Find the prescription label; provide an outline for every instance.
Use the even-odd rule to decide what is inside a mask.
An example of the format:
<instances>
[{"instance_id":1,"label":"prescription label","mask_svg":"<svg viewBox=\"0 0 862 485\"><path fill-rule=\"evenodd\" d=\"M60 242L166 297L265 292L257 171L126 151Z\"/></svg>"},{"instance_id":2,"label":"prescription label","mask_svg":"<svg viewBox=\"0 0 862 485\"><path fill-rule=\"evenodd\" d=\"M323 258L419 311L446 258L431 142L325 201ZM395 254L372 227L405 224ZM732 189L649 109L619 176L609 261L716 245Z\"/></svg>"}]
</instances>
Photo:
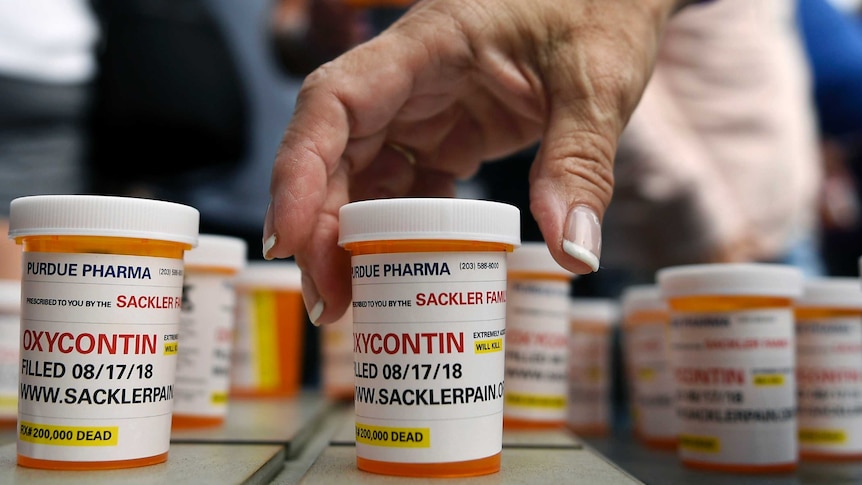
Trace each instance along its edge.
<instances>
[{"instance_id":1,"label":"prescription label","mask_svg":"<svg viewBox=\"0 0 862 485\"><path fill-rule=\"evenodd\" d=\"M796 326L799 443L801 451L834 454L862 454L862 317L843 317L799 320Z\"/></svg>"},{"instance_id":2,"label":"prescription label","mask_svg":"<svg viewBox=\"0 0 862 485\"><path fill-rule=\"evenodd\" d=\"M236 296L232 284L224 275L187 271L184 284L182 309L180 317L179 342L181 349L178 354L174 409L174 414L206 417L225 417L227 410L227 401L225 397L229 389L230 360Z\"/></svg>"},{"instance_id":3,"label":"prescription label","mask_svg":"<svg viewBox=\"0 0 862 485\"><path fill-rule=\"evenodd\" d=\"M167 349L177 348L178 322L182 299L183 263L182 259L102 254L54 253L25 252L23 266L18 398L19 402L18 452L27 457L60 461L113 461L151 457L168 451L177 355Z\"/></svg>"},{"instance_id":4,"label":"prescription label","mask_svg":"<svg viewBox=\"0 0 862 485\"><path fill-rule=\"evenodd\" d=\"M668 340L668 326L665 321L645 322L627 326L625 334L625 345L631 384L632 400L638 433L647 439L675 439L677 423L674 409L674 384L671 370Z\"/></svg>"},{"instance_id":5,"label":"prescription label","mask_svg":"<svg viewBox=\"0 0 862 485\"><path fill-rule=\"evenodd\" d=\"M723 313L673 313L670 330L670 347L671 367L676 388L675 399L680 438L680 457L685 460L716 464L763 465L795 462L797 458L794 361L795 347L792 309L777 308Z\"/></svg>"},{"instance_id":6,"label":"prescription label","mask_svg":"<svg viewBox=\"0 0 862 485\"><path fill-rule=\"evenodd\" d=\"M564 422L566 418L567 372L567 345L569 318L569 281L525 279L512 278L508 284L507 319L504 417L539 422Z\"/></svg>"},{"instance_id":7,"label":"prescription label","mask_svg":"<svg viewBox=\"0 0 862 485\"><path fill-rule=\"evenodd\" d=\"M501 451L504 388L505 326L507 294L506 281L506 252L444 252L359 255L352 257L353 301L353 348L358 457L380 461L408 463L429 463L473 460L493 456Z\"/></svg>"}]
</instances>

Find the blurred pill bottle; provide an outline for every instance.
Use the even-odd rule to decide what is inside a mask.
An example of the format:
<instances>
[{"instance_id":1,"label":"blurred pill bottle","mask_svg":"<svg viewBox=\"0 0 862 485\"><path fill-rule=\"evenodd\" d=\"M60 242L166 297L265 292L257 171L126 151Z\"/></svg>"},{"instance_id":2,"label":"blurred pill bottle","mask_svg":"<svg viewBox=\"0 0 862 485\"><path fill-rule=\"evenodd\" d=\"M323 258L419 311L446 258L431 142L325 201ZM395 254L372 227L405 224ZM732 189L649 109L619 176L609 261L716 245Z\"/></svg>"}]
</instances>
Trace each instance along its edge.
<instances>
[{"instance_id":1,"label":"blurred pill bottle","mask_svg":"<svg viewBox=\"0 0 862 485\"><path fill-rule=\"evenodd\" d=\"M508 287L506 309L506 367L504 428L547 428L564 427L566 422L568 333L569 329L569 294L573 274L555 262L545 242L525 242L508 256Z\"/></svg>"},{"instance_id":2,"label":"blurred pill bottle","mask_svg":"<svg viewBox=\"0 0 862 485\"><path fill-rule=\"evenodd\" d=\"M608 434L611 427L611 397L613 368L612 359L614 333L618 326L620 316L619 305L615 299L576 297L570 299L568 346L568 400L567 427L579 436L602 436Z\"/></svg>"},{"instance_id":3,"label":"blurred pill bottle","mask_svg":"<svg viewBox=\"0 0 862 485\"><path fill-rule=\"evenodd\" d=\"M239 273L235 282L237 293L237 307L230 373L230 396L240 398L291 397L300 392L305 330L307 316L301 294L301 271L293 261L251 261Z\"/></svg>"},{"instance_id":4,"label":"blurred pill bottle","mask_svg":"<svg viewBox=\"0 0 862 485\"><path fill-rule=\"evenodd\" d=\"M858 277L822 277L805 280L803 296L796 301L796 367L798 406L797 410L800 456L803 460L862 460L862 364L862 287Z\"/></svg>"},{"instance_id":5,"label":"blurred pill bottle","mask_svg":"<svg viewBox=\"0 0 862 485\"><path fill-rule=\"evenodd\" d=\"M185 254L185 267L182 308L179 329L179 344L172 425L175 429L222 425L227 415L229 386L231 351L236 311L236 292L233 281L246 264L247 245L245 240L235 237L212 234L200 234L198 246Z\"/></svg>"},{"instance_id":6,"label":"blurred pill bottle","mask_svg":"<svg viewBox=\"0 0 862 485\"><path fill-rule=\"evenodd\" d=\"M351 307L345 314L335 322L318 327L321 334L320 342L322 363L321 376L323 393L327 398L338 401L352 401L354 397L354 375L355 371L353 356L353 313Z\"/></svg>"},{"instance_id":7,"label":"blurred pill bottle","mask_svg":"<svg viewBox=\"0 0 862 485\"><path fill-rule=\"evenodd\" d=\"M668 335L669 329L669 309L657 285L646 284L626 287L621 294L622 324L621 341L627 386L635 436L646 445L658 448L676 448L677 425L674 408L674 389L673 376L671 372Z\"/></svg>"},{"instance_id":8,"label":"blurred pill bottle","mask_svg":"<svg viewBox=\"0 0 862 485\"><path fill-rule=\"evenodd\" d=\"M774 264L734 263L668 267L657 272L657 281L671 309L670 341L672 370L676 387L676 411L679 422L678 455L686 466L713 470L744 473L793 471L797 466L798 458L793 300L802 295L803 279L801 272L794 267Z\"/></svg>"},{"instance_id":9,"label":"blurred pill bottle","mask_svg":"<svg viewBox=\"0 0 862 485\"><path fill-rule=\"evenodd\" d=\"M19 354L20 336L21 285L19 280L0 280L0 426L14 426L17 420L18 390L18 383L20 360Z\"/></svg>"}]
</instances>

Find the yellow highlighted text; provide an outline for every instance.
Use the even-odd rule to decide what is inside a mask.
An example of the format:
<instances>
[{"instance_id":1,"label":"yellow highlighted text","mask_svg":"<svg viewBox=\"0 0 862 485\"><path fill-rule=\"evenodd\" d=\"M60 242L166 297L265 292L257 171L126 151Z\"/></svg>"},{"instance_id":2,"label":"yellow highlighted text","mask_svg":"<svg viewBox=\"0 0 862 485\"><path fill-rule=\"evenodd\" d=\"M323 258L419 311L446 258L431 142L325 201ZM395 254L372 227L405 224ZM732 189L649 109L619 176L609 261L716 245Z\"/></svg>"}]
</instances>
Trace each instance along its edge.
<instances>
[{"instance_id":1,"label":"yellow highlighted text","mask_svg":"<svg viewBox=\"0 0 862 485\"><path fill-rule=\"evenodd\" d=\"M118 427L86 427L49 425L22 421L19 425L19 440L42 445L65 446L118 446Z\"/></svg>"},{"instance_id":2,"label":"yellow highlighted text","mask_svg":"<svg viewBox=\"0 0 862 485\"><path fill-rule=\"evenodd\" d=\"M474 344L475 354L482 354L486 353L499 352L503 350L503 338L498 338L496 339L483 340L475 341Z\"/></svg>"},{"instance_id":3,"label":"yellow highlighted text","mask_svg":"<svg viewBox=\"0 0 862 485\"><path fill-rule=\"evenodd\" d=\"M356 431L356 442L368 445L375 446L403 448L430 448L430 428L401 428L374 426L356 423L355 427Z\"/></svg>"},{"instance_id":4,"label":"yellow highlighted text","mask_svg":"<svg viewBox=\"0 0 862 485\"><path fill-rule=\"evenodd\" d=\"M844 430L836 429L799 429L799 439L800 443L810 444L831 445L836 445L845 444L847 441L847 435Z\"/></svg>"},{"instance_id":5,"label":"yellow highlighted text","mask_svg":"<svg viewBox=\"0 0 862 485\"><path fill-rule=\"evenodd\" d=\"M678 436L678 446L682 449L690 451L706 453L718 453L721 451L720 440L715 437L704 436L686 435L683 434Z\"/></svg>"}]
</instances>

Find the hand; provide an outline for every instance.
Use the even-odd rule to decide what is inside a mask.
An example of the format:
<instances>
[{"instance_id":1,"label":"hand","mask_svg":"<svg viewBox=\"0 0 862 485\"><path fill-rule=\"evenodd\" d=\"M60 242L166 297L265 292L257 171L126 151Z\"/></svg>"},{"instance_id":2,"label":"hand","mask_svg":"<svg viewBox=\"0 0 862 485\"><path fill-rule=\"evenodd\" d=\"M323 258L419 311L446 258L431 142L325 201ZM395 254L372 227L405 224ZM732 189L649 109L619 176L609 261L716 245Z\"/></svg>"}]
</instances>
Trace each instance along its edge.
<instances>
[{"instance_id":1,"label":"hand","mask_svg":"<svg viewBox=\"0 0 862 485\"><path fill-rule=\"evenodd\" d=\"M569 270L582 274L598 269L601 240L599 223L612 194L612 163L619 135L642 92L650 74L661 31L668 17L682 2L675 0L473 0L426 0L418 3L387 31L317 69L307 77L274 164L271 185L272 200L264 223L264 256L270 258L294 257L303 271L303 295L313 323L332 322L343 314L350 300L349 255L337 245L339 207L352 200L404 196L453 196L455 179L474 175L480 164L544 140L531 170L531 210L555 259Z\"/></svg>"}]
</instances>

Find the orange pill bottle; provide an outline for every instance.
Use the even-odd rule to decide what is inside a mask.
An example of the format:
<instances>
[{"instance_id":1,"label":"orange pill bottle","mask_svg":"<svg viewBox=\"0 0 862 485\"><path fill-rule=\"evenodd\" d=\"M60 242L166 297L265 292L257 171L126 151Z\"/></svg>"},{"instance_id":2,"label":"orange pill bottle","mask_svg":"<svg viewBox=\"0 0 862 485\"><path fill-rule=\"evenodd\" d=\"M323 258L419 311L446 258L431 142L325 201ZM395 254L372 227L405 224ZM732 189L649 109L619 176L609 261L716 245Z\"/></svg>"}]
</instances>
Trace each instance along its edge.
<instances>
[{"instance_id":1,"label":"orange pill bottle","mask_svg":"<svg viewBox=\"0 0 862 485\"><path fill-rule=\"evenodd\" d=\"M508 256L508 280L506 326L506 368L504 422L505 428L556 428L565 426L567 405L567 366L570 286L574 275L557 264L544 242L526 242Z\"/></svg>"},{"instance_id":2,"label":"orange pill bottle","mask_svg":"<svg viewBox=\"0 0 862 485\"><path fill-rule=\"evenodd\" d=\"M625 375L630 398L634 433L639 440L648 446L658 448L676 448L677 422L674 409L674 384L670 366L670 358L668 334L669 328L669 311L657 285L646 284L626 287L620 297L623 317L622 332L622 346Z\"/></svg>"},{"instance_id":3,"label":"orange pill bottle","mask_svg":"<svg viewBox=\"0 0 862 485\"><path fill-rule=\"evenodd\" d=\"M611 386L613 369L612 360L613 338L619 322L620 315L618 301L610 298L598 298L576 297L570 299L569 312L568 353L567 359L568 379L567 428L581 436L604 436L611 430Z\"/></svg>"},{"instance_id":4,"label":"orange pill bottle","mask_svg":"<svg viewBox=\"0 0 862 485\"><path fill-rule=\"evenodd\" d=\"M193 208L163 201L107 196L52 195L18 198L11 202L9 236L23 246L20 351L21 355L17 453L19 466L69 470L123 468L163 463L168 455L184 269L183 254L197 244L199 213Z\"/></svg>"},{"instance_id":5,"label":"orange pill bottle","mask_svg":"<svg viewBox=\"0 0 862 485\"><path fill-rule=\"evenodd\" d=\"M796 371L798 391L798 426L800 455L803 460L862 460L862 286L856 277L825 277L806 279L803 296L796 301Z\"/></svg>"},{"instance_id":6,"label":"orange pill bottle","mask_svg":"<svg viewBox=\"0 0 862 485\"><path fill-rule=\"evenodd\" d=\"M241 238L212 234L200 234L198 246L185 254L185 272L182 310L179 331L179 345L172 425L174 429L215 426L222 425L227 415L231 350L236 312L236 293L234 281L238 273L246 264L247 243Z\"/></svg>"},{"instance_id":7,"label":"orange pill bottle","mask_svg":"<svg viewBox=\"0 0 862 485\"><path fill-rule=\"evenodd\" d=\"M463 477L499 472L503 419L507 254L520 244L519 210L513 206L489 201L427 198L362 201L345 205L340 210L340 244L351 252L353 295L356 453L358 469L381 474L427 477Z\"/></svg>"},{"instance_id":8,"label":"orange pill bottle","mask_svg":"<svg viewBox=\"0 0 862 485\"><path fill-rule=\"evenodd\" d=\"M803 278L799 270L791 266L751 263L694 265L665 268L657 272L658 283L671 311L670 342L671 365L676 389L675 407L679 425L678 454L684 464L691 467L722 471L747 473L792 471L797 467L798 457L793 300L802 294Z\"/></svg>"},{"instance_id":9,"label":"orange pill bottle","mask_svg":"<svg viewBox=\"0 0 862 485\"><path fill-rule=\"evenodd\" d=\"M241 398L282 398L295 396L300 392L305 329L307 317L301 294L301 271L293 261L250 261L237 277L235 283L237 294L237 309L230 374L230 396Z\"/></svg>"}]
</instances>

